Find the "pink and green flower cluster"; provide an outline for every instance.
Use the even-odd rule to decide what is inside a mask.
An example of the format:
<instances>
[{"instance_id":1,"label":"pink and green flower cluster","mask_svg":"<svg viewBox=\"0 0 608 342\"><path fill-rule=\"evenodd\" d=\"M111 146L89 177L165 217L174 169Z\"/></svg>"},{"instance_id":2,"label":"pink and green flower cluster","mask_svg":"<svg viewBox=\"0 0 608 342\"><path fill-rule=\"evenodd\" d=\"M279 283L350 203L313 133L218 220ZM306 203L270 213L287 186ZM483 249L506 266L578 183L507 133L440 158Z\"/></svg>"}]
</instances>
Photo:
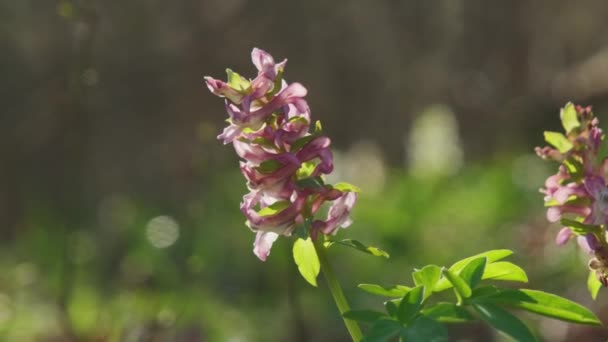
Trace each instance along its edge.
<instances>
[{"instance_id":1,"label":"pink and green flower cluster","mask_svg":"<svg viewBox=\"0 0 608 342\"><path fill-rule=\"evenodd\" d=\"M207 86L212 93L225 99L225 107L229 116L228 125L218 137L225 144L232 143L238 156L242 159L240 168L247 181L249 192L243 198L241 210L247 219L246 223L256 234L253 251L259 259L265 261L275 240L281 235L289 236L297 230L298 234L310 235L315 239L319 233L332 235L341 227L348 227L351 222L349 215L357 199L356 187L342 182L333 186L324 183L323 176L333 172L333 157L330 148L330 139L322 134L319 121L311 131L311 115L309 106L304 98L307 94L306 88L298 82L289 84L282 78L287 60L276 63L271 55L255 47L252 52L252 61L259 72L252 81L228 69L226 82L205 76ZM325 202L332 202L325 220L313 219L315 215Z\"/></svg>"},{"instance_id":2,"label":"pink and green flower cluster","mask_svg":"<svg viewBox=\"0 0 608 342\"><path fill-rule=\"evenodd\" d=\"M569 103L561 110L561 120L566 134L555 132L545 132L545 139L551 146L536 148L536 152L541 158L556 161L560 163L557 173L547 178L545 185L540 191L545 194L545 204L547 208L547 219L552 222L560 222L563 226L556 238L557 244L562 245L575 236L582 248L594 257L588 265L595 273L604 286L608 286L608 244L606 240L606 229L608 225L608 158L604 157L600 151L604 135L598 126L599 122L590 107L581 107Z\"/></svg>"}]
</instances>

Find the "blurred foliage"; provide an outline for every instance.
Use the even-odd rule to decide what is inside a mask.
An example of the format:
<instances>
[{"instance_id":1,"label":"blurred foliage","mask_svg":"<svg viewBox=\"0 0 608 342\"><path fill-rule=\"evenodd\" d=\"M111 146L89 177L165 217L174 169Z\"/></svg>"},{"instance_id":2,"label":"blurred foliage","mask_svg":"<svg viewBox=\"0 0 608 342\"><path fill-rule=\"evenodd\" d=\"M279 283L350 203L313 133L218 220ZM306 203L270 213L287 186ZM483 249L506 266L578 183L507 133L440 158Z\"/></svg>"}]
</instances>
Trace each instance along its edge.
<instances>
[{"instance_id":1,"label":"blurred foliage","mask_svg":"<svg viewBox=\"0 0 608 342\"><path fill-rule=\"evenodd\" d=\"M164 339L184 341L211 340L347 340L339 316L325 287L311 288L297 273L290 252L292 240L280 238L267 263L261 263L252 253L253 234L245 227L237 205L245 186L237 171L214 175L207 192L170 215L179 228L179 238L168 247L158 248L149 232L150 222L167 213L144 199L115 195L102 203L97 220L68 229L65 222L41 203L33 204L14 243L3 248L0 260L4 269L0 301L0 332L8 340L66 338L77 335L79 339L144 341ZM545 174L545 166L531 154L516 158L508 157L465 167L455 175L430 179L411 176L404 170L395 169L389 174L386 188L377 195L367 195L364 189L355 214L355 224L337 236L355 238L381 246L391 254L391 259L376 258L343 248L332 248L329 252L353 306L377 306L354 284L371 282L390 285L409 281L408 270L430 262L438 264L450 263L457 256L464 256L492 248L509 247L516 251L515 258L529 272L531 288L553 291L599 310L603 295L593 305L585 287L586 273L573 245L559 249L551 243L557 227L548 228L543 217L541 196L522 177ZM536 318L537 329L549 340L569 340L576 333L607 335L603 329L570 326L566 322L558 339L548 330L552 323ZM473 324L470 329L449 332L454 336L485 339L493 333Z\"/></svg>"},{"instance_id":2,"label":"blurred foliage","mask_svg":"<svg viewBox=\"0 0 608 342\"><path fill-rule=\"evenodd\" d=\"M328 251L353 307L373 307L374 303L354 285L360 283L402 284L411 269L428 263L443 264L491 248L510 248L531 277L529 287L553 292L590 306L605 322L608 314L602 290L594 304L586 292L584 262L573 244L559 249L552 243L558 227L547 225L538 188L553 169L541 165L529 151L541 141L540 131L558 130L557 109L568 99L580 102L592 101L601 120L608 97L605 2L511 1L499 4L482 1L401 1L367 2L206 0L177 2L133 0L122 2L65 0L44 2L0 1L0 67L4 82L0 82L0 236L0 339L12 341L118 340L131 341L347 341L343 325L327 291L310 287L299 277L291 259L291 241L280 239L266 264L258 261L251 252L254 235L246 229L238 205L245 188L232 153L215 140L225 119L222 106L203 89L203 75L220 75L225 68L252 70L245 57L254 45L271 52L277 59L289 57L288 80L301 82L308 88L313 115L322 121L336 148L337 177L364 188L352 226L339 234L386 249L392 259L375 258L340 247ZM410 172L408 164L420 159L408 149L421 137L409 128L445 123L449 128L421 135L426 138L449 132L446 144L463 143L457 151L440 144L433 153L434 163L451 169L428 176L422 171ZM539 319L534 326L547 341L606 340L607 331ZM489 341L496 337L480 324L450 328L450 338ZM440 111L432 120L418 120L420 113Z\"/></svg>"}]
</instances>

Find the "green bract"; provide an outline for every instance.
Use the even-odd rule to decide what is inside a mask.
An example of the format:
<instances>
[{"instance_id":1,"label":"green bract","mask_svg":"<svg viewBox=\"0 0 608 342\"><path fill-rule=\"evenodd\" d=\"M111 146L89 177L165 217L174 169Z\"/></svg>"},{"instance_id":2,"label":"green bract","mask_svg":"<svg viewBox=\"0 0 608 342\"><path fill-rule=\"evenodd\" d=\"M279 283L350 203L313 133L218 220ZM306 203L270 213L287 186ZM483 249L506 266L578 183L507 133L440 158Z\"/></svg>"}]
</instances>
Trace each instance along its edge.
<instances>
[{"instance_id":1,"label":"green bract","mask_svg":"<svg viewBox=\"0 0 608 342\"><path fill-rule=\"evenodd\" d=\"M556 148L559 152L564 153L568 152L574 147L572 143L562 133L546 131L544 133L545 141Z\"/></svg>"}]
</instances>

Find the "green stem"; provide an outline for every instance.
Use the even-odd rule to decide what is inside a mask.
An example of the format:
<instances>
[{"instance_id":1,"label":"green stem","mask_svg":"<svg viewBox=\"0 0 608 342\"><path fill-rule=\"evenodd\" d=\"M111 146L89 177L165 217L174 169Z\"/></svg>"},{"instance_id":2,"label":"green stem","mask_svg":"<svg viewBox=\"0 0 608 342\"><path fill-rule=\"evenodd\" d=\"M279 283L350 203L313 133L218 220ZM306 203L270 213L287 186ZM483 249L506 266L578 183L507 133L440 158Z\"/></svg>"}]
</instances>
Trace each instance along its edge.
<instances>
[{"instance_id":1,"label":"green stem","mask_svg":"<svg viewBox=\"0 0 608 342\"><path fill-rule=\"evenodd\" d=\"M314 244L320 263L321 269L327 282L328 286L341 315L351 309L344 295L341 287L328 260L323 243L320 238ZM355 321L343 318L346 327L352 337L353 341L358 342L362 340L363 336L359 326Z\"/></svg>"}]
</instances>

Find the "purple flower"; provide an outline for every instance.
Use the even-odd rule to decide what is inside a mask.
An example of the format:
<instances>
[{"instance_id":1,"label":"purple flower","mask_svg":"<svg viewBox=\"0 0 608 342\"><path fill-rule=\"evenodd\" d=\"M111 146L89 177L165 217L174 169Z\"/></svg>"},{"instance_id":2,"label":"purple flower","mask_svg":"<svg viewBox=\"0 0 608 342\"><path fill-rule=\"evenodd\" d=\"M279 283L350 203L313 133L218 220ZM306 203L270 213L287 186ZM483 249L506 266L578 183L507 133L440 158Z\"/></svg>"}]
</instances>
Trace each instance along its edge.
<instances>
[{"instance_id":1,"label":"purple flower","mask_svg":"<svg viewBox=\"0 0 608 342\"><path fill-rule=\"evenodd\" d=\"M313 229L321 232L325 234L334 234L339 227L346 228L351 225L352 221L350 217L350 214L357 200L357 194L353 192L345 192L342 196L335 200L329 210L326 221L316 220L313 224Z\"/></svg>"},{"instance_id":2,"label":"purple flower","mask_svg":"<svg viewBox=\"0 0 608 342\"><path fill-rule=\"evenodd\" d=\"M240 209L247 219L246 225L256 233L253 252L260 260L265 261L274 242L280 235L289 236L297 226L307 222L312 222L307 233L316 238L318 234L335 234L339 227L345 228L351 223L350 214L357 198L357 193L337 190L330 185L326 185L321 177L333 172L333 157L330 147L331 141L316 129L314 133L310 132L311 116L310 109L304 97L308 94L306 88L299 83L288 83L281 78L287 61L276 63L271 55L255 47L252 52L252 61L259 72L254 80L248 80L228 69L228 83L208 77L204 78L211 93L225 98L225 108L229 117L229 124L217 138L225 144L232 143L238 156L242 159L240 169L247 181L247 186L250 192L243 197ZM332 202L326 220L312 220L322 204Z\"/></svg>"},{"instance_id":3,"label":"purple flower","mask_svg":"<svg viewBox=\"0 0 608 342\"><path fill-rule=\"evenodd\" d=\"M607 160L599 158L599 149L604 136L590 107L583 107L567 104L561 113L565 134L554 132L545 132L545 140L554 147L535 148L537 153L541 158L560 162L558 173L547 178L545 188L541 189L547 207L547 219L551 222L561 222L565 227L560 230L556 238L556 244L562 245L568 242L573 236L578 235L577 240L582 249L595 257L590 264L603 284L608 284L608 243L606 239L606 227L608 227L608 189L606 180Z\"/></svg>"}]
</instances>

